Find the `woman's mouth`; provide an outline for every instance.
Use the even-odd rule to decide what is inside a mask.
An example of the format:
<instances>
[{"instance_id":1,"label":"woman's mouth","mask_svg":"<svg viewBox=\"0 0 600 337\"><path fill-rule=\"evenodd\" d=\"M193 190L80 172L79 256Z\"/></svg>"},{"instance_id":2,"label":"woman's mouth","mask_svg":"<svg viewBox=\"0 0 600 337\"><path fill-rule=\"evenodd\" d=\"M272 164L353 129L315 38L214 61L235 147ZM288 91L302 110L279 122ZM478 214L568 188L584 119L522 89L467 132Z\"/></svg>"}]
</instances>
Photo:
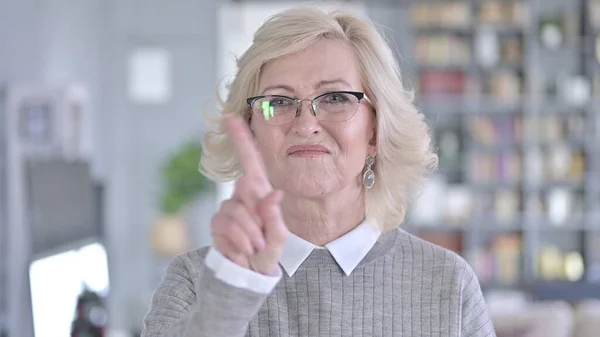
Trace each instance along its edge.
<instances>
[{"instance_id":1,"label":"woman's mouth","mask_svg":"<svg viewBox=\"0 0 600 337\"><path fill-rule=\"evenodd\" d=\"M321 145L315 144L306 144L302 145L297 145L290 147L287 151L288 156L298 157L305 158L312 158L324 156L330 154L330 151L325 147Z\"/></svg>"}]
</instances>

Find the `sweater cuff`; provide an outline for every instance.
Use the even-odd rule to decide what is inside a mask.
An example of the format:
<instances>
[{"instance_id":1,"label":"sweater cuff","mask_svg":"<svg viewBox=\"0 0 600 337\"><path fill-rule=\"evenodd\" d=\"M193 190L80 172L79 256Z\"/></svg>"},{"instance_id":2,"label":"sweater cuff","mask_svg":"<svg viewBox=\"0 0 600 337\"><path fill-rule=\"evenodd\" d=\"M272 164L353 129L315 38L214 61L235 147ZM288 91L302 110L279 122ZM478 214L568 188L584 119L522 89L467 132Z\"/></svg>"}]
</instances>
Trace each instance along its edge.
<instances>
[{"instance_id":1,"label":"sweater cuff","mask_svg":"<svg viewBox=\"0 0 600 337\"><path fill-rule=\"evenodd\" d=\"M206 257L205 265L213 271L216 278L221 281L231 286L244 289L261 294L270 294L276 286L282 277L282 273L280 268L277 269L278 272L276 276L267 276L242 267L234 263L221 254L217 249L211 247Z\"/></svg>"}]
</instances>

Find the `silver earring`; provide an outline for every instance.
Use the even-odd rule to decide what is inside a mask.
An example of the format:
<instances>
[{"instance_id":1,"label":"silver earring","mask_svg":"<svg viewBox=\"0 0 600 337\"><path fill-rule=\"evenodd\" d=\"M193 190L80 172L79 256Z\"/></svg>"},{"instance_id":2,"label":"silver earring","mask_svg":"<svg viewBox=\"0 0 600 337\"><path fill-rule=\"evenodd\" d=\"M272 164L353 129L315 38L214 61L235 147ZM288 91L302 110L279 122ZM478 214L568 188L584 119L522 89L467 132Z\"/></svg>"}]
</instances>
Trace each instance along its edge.
<instances>
[{"instance_id":1,"label":"silver earring","mask_svg":"<svg viewBox=\"0 0 600 337\"><path fill-rule=\"evenodd\" d=\"M363 175L363 183L366 188L369 189L374 185L375 181L375 175L371 167L372 167L373 163L374 165L375 157L370 155L366 157L366 170Z\"/></svg>"}]
</instances>

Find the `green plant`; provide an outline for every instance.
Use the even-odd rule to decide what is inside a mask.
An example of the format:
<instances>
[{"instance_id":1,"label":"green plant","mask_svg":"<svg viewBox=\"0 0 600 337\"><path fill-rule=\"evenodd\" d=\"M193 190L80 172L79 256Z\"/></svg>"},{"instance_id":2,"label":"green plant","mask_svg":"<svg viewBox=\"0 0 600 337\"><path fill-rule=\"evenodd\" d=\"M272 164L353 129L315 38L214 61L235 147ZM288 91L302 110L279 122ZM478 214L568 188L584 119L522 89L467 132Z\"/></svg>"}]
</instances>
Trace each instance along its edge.
<instances>
[{"instance_id":1,"label":"green plant","mask_svg":"<svg viewBox=\"0 0 600 337\"><path fill-rule=\"evenodd\" d=\"M210 186L211 182L198 171L198 167L202 149L199 142L189 142L185 144L169 157L162 169L162 177L164 188L161 203L161 209L164 214L177 214L196 197Z\"/></svg>"}]
</instances>

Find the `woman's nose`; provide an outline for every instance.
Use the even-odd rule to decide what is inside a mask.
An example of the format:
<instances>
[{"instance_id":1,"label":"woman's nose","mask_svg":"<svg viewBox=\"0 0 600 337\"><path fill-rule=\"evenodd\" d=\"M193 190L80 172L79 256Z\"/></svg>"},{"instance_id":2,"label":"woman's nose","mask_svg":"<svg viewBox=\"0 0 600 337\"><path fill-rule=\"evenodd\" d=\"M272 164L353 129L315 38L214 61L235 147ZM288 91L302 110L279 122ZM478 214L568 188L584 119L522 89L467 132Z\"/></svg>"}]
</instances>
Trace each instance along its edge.
<instances>
[{"instance_id":1,"label":"woman's nose","mask_svg":"<svg viewBox=\"0 0 600 337\"><path fill-rule=\"evenodd\" d=\"M300 107L299 116L295 118L293 125L293 131L297 133L300 137L309 137L314 134L318 133L321 127L320 123L313 111L310 101L300 101Z\"/></svg>"}]
</instances>

